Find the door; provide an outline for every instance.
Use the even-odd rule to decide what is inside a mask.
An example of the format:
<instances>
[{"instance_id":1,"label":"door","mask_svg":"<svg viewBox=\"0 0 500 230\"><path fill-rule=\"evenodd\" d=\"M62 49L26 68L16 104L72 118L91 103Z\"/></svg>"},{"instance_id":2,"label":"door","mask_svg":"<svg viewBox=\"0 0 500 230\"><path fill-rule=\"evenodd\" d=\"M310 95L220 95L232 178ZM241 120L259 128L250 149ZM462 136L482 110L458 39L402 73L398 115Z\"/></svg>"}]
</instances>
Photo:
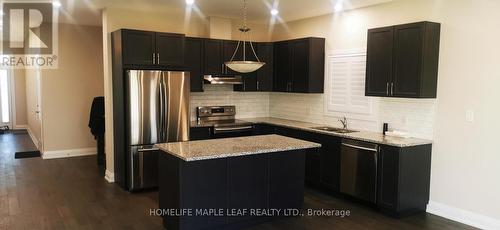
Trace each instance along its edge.
<instances>
[{"instance_id":1,"label":"door","mask_svg":"<svg viewBox=\"0 0 500 230\"><path fill-rule=\"evenodd\" d=\"M156 64L164 66L174 66L176 67L183 66L184 62L185 35L181 34L165 33L156 33L156 60L157 58Z\"/></svg>"},{"instance_id":2,"label":"door","mask_svg":"<svg viewBox=\"0 0 500 230\"><path fill-rule=\"evenodd\" d=\"M217 75L222 74L224 70L223 59L223 41L221 40L207 39L204 42L204 73L202 74L209 75Z\"/></svg>"},{"instance_id":3,"label":"door","mask_svg":"<svg viewBox=\"0 0 500 230\"><path fill-rule=\"evenodd\" d=\"M185 60L184 64L187 69L190 73L190 78L191 92L203 92L203 61L202 57L203 53L203 40L198 38L186 38L185 51Z\"/></svg>"},{"instance_id":4,"label":"door","mask_svg":"<svg viewBox=\"0 0 500 230\"><path fill-rule=\"evenodd\" d=\"M380 162L378 170L379 170L378 191L378 205L382 207L392 209L396 208L398 192L399 161L400 149L395 147L385 146L380 146L379 160Z\"/></svg>"},{"instance_id":5,"label":"door","mask_svg":"<svg viewBox=\"0 0 500 230\"><path fill-rule=\"evenodd\" d=\"M160 138L161 142L170 142L187 141L189 140L190 120L189 104L190 94L190 77L188 72L174 72L170 71L168 72L162 72L162 77L160 89L160 96L161 106L159 119L160 121Z\"/></svg>"},{"instance_id":6,"label":"door","mask_svg":"<svg viewBox=\"0 0 500 230\"><path fill-rule=\"evenodd\" d=\"M339 191L340 167L340 153L341 139L337 137L327 136L321 136L320 138L322 139L320 143L322 144L321 151L321 184L334 191Z\"/></svg>"},{"instance_id":7,"label":"door","mask_svg":"<svg viewBox=\"0 0 500 230\"><path fill-rule=\"evenodd\" d=\"M419 94L421 74L423 42L425 25L426 24L420 23L411 24L396 26L394 30L394 59L393 74L392 96L405 97L417 97Z\"/></svg>"},{"instance_id":8,"label":"door","mask_svg":"<svg viewBox=\"0 0 500 230\"><path fill-rule=\"evenodd\" d=\"M365 88L365 96L390 96L390 84L392 80L393 50L394 27L386 27L382 28L372 29L368 31L367 61L366 79Z\"/></svg>"},{"instance_id":9,"label":"door","mask_svg":"<svg viewBox=\"0 0 500 230\"><path fill-rule=\"evenodd\" d=\"M257 71L257 91L263 91L267 92L272 91L273 85L273 48L273 43L259 43L257 46L257 53L260 60L266 63L263 67Z\"/></svg>"},{"instance_id":10,"label":"door","mask_svg":"<svg viewBox=\"0 0 500 230\"><path fill-rule=\"evenodd\" d=\"M280 92L288 92L290 88L290 74L291 66L290 68L291 62L290 57L291 53L290 44L286 42L275 43L274 55L275 53L274 60L275 65L274 74L274 78L273 91Z\"/></svg>"},{"instance_id":11,"label":"door","mask_svg":"<svg viewBox=\"0 0 500 230\"><path fill-rule=\"evenodd\" d=\"M294 92L304 93L308 91L308 82L309 76L308 72L309 62L309 40L299 40L292 43L292 62L291 66L292 70L291 91Z\"/></svg>"},{"instance_id":12,"label":"door","mask_svg":"<svg viewBox=\"0 0 500 230\"><path fill-rule=\"evenodd\" d=\"M12 96L11 85L11 77L9 73L9 70L4 69L0 69L0 127L7 126L11 129L13 124L11 101L12 101L11 94Z\"/></svg>"},{"instance_id":13,"label":"door","mask_svg":"<svg viewBox=\"0 0 500 230\"><path fill-rule=\"evenodd\" d=\"M155 32L142 31L128 30L124 30L123 33L123 60L124 64L129 65L152 65L156 63L156 57L155 53L156 49L155 42Z\"/></svg>"},{"instance_id":14,"label":"door","mask_svg":"<svg viewBox=\"0 0 500 230\"><path fill-rule=\"evenodd\" d=\"M128 70L127 99L127 109L128 111L127 122L129 133L129 145L140 145L153 144L161 142L161 134L160 117L163 117L164 113L162 106L161 89L161 71L150 71Z\"/></svg>"}]
</instances>

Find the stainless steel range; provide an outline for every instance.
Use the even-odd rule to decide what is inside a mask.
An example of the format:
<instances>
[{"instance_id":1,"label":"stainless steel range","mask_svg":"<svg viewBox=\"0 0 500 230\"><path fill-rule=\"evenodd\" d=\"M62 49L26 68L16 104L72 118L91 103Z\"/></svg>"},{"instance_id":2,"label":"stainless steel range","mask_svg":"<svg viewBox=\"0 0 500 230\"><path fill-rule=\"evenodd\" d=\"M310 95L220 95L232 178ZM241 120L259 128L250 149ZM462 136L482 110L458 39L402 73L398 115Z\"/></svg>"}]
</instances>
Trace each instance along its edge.
<instances>
[{"instance_id":1,"label":"stainless steel range","mask_svg":"<svg viewBox=\"0 0 500 230\"><path fill-rule=\"evenodd\" d=\"M253 129L252 123L236 119L235 120L236 110L236 106L207 106L205 107L197 107L197 121L200 125L207 126L213 126L212 133L213 138L237 137L238 136L248 136L252 135Z\"/></svg>"}]
</instances>

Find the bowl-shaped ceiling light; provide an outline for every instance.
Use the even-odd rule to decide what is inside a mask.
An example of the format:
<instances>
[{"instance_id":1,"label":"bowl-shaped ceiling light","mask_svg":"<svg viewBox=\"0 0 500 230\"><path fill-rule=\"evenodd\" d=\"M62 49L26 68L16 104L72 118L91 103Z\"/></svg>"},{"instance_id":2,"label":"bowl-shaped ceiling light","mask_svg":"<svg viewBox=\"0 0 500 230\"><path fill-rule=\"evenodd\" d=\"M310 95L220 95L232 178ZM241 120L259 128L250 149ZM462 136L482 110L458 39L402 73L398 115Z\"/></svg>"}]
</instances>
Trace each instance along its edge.
<instances>
[{"instance_id":1,"label":"bowl-shaped ceiling light","mask_svg":"<svg viewBox=\"0 0 500 230\"><path fill-rule=\"evenodd\" d=\"M254 49L252 42L248 40L248 33L250 29L247 25L247 9L246 0L243 0L243 25L239 30L241 34L241 38L238 42L237 46L229 62L225 62L226 66L234 71L241 73L248 73L253 72L261 68L265 63L260 61ZM250 61L246 59L246 49L247 43L249 44L251 49L252 53L257 61ZM237 53L242 45L243 56L243 60L234 60Z\"/></svg>"}]
</instances>

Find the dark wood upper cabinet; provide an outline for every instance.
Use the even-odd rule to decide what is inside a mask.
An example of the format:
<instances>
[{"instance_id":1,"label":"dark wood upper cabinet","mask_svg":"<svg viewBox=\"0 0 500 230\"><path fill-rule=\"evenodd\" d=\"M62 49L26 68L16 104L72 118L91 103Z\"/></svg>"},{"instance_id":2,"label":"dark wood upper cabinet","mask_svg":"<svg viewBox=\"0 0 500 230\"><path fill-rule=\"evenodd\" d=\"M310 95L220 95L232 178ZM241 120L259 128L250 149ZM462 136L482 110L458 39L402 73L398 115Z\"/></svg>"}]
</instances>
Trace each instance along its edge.
<instances>
[{"instance_id":1,"label":"dark wood upper cabinet","mask_svg":"<svg viewBox=\"0 0 500 230\"><path fill-rule=\"evenodd\" d=\"M186 38L185 49L185 56L184 54L185 62L184 60L186 70L190 72L190 78L191 92L203 92L203 39L199 38Z\"/></svg>"},{"instance_id":2,"label":"dark wood upper cabinet","mask_svg":"<svg viewBox=\"0 0 500 230\"><path fill-rule=\"evenodd\" d=\"M368 36L366 81L366 96L387 96L390 92L390 84L392 77L393 43L394 31L394 27L386 27L382 28L372 29L368 31Z\"/></svg>"},{"instance_id":3,"label":"dark wood upper cabinet","mask_svg":"<svg viewBox=\"0 0 500 230\"><path fill-rule=\"evenodd\" d=\"M225 67L223 64L224 60L223 49L223 41L214 39L204 39L204 51L203 55L204 65L204 75L219 75L223 73Z\"/></svg>"},{"instance_id":4,"label":"dark wood upper cabinet","mask_svg":"<svg viewBox=\"0 0 500 230\"><path fill-rule=\"evenodd\" d=\"M275 47L274 72L274 91L279 92L310 93L324 93L324 69L325 47L325 38L306 38L295 40L278 42Z\"/></svg>"},{"instance_id":5,"label":"dark wood upper cabinet","mask_svg":"<svg viewBox=\"0 0 500 230\"><path fill-rule=\"evenodd\" d=\"M123 64L131 66L139 66L182 67L184 63L184 43L185 38L183 34L164 33L145 31L131 30L121 30L123 44L122 48L123 56Z\"/></svg>"},{"instance_id":6,"label":"dark wood upper cabinet","mask_svg":"<svg viewBox=\"0 0 500 230\"><path fill-rule=\"evenodd\" d=\"M273 43L257 43L253 42L253 46L254 50L252 50L251 46L247 43L245 51L246 55L246 60L253 61L258 61L253 52L255 51L260 61L267 63L255 72L244 74L238 74L243 76L243 85L236 85L234 88L235 91L253 92L267 92L272 91L273 77ZM243 53L237 52L242 57Z\"/></svg>"},{"instance_id":7,"label":"dark wood upper cabinet","mask_svg":"<svg viewBox=\"0 0 500 230\"><path fill-rule=\"evenodd\" d=\"M366 89L365 94L369 96L402 97L405 98L436 98L439 53L440 31L440 24L431 22L419 22L375 29L370 29L368 32Z\"/></svg>"},{"instance_id":8,"label":"dark wood upper cabinet","mask_svg":"<svg viewBox=\"0 0 500 230\"><path fill-rule=\"evenodd\" d=\"M156 40L155 32L144 31L130 30L122 30L122 44L123 60L123 64L128 65L153 65L156 58L152 56L156 53L155 39Z\"/></svg>"},{"instance_id":9,"label":"dark wood upper cabinet","mask_svg":"<svg viewBox=\"0 0 500 230\"><path fill-rule=\"evenodd\" d=\"M272 91L273 87L273 75L274 67L273 60L274 62L273 53L273 43L259 43L257 46L257 53L260 61L267 63L257 71L257 77L256 75L257 81L257 91L262 91L267 92Z\"/></svg>"},{"instance_id":10,"label":"dark wood upper cabinet","mask_svg":"<svg viewBox=\"0 0 500 230\"><path fill-rule=\"evenodd\" d=\"M291 44L287 42L279 42L275 43L274 50L274 78L273 91L278 92L289 92L290 90L291 80L290 78L292 69L290 68L291 64Z\"/></svg>"},{"instance_id":11,"label":"dark wood upper cabinet","mask_svg":"<svg viewBox=\"0 0 500 230\"><path fill-rule=\"evenodd\" d=\"M157 60L156 64L164 66L184 66L185 44L185 34L161 33L156 33L156 50Z\"/></svg>"}]
</instances>

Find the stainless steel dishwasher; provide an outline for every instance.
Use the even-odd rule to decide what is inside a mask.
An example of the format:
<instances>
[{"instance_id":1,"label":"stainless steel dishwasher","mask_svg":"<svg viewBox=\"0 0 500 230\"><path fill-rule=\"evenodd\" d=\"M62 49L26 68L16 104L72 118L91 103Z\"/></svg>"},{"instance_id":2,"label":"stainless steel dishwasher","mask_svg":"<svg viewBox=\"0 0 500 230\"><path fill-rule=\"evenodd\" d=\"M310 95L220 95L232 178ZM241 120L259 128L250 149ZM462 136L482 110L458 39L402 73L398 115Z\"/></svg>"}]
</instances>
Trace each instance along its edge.
<instances>
[{"instance_id":1,"label":"stainless steel dishwasher","mask_svg":"<svg viewBox=\"0 0 500 230\"><path fill-rule=\"evenodd\" d=\"M347 139L343 139L341 147L341 167L340 190L341 192L369 202L376 203L377 197L377 183L378 145L371 143Z\"/></svg>"}]
</instances>

